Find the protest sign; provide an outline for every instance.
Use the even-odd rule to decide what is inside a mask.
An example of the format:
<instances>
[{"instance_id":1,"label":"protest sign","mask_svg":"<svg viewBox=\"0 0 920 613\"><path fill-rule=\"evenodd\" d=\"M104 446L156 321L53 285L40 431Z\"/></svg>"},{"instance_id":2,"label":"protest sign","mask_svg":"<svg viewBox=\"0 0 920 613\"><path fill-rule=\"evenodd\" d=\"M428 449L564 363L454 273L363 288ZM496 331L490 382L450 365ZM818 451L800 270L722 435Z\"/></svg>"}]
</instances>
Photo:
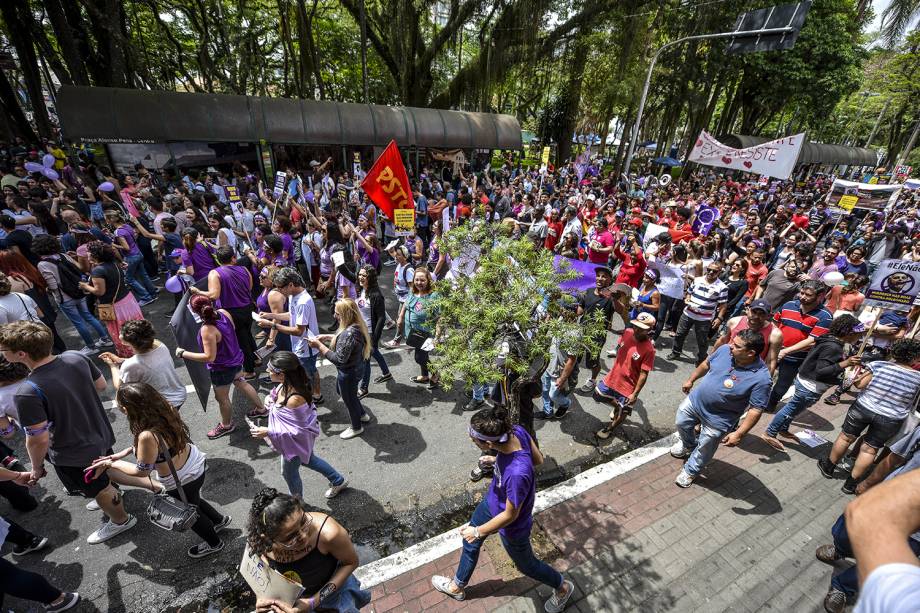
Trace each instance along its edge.
<instances>
[{"instance_id":1,"label":"protest sign","mask_svg":"<svg viewBox=\"0 0 920 613\"><path fill-rule=\"evenodd\" d=\"M840 179L836 179L832 185L826 200L829 206L836 207L849 212L855 208L873 210L884 210L890 204L895 203L903 186L898 184L892 185L885 185L853 182Z\"/></svg>"},{"instance_id":2,"label":"protest sign","mask_svg":"<svg viewBox=\"0 0 920 613\"><path fill-rule=\"evenodd\" d=\"M869 306L879 306L885 308L903 311L910 310L911 306L916 303L920 294L920 262L914 262L898 259L883 260L872 276L870 284L865 293L866 298L865 304Z\"/></svg>"},{"instance_id":3,"label":"protest sign","mask_svg":"<svg viewBox=\"0 0 920 613\"><path fill-rule=\"evenodd\" d=\"M370 199L391 221L395 222L394 211L398 209L412 209L414 215L414 202L407 174L400 154L395 141L391 140L374 164L360 185Z\"/></svg>"},{"instance_id":4,"label":"protest sign","mask_svg":"<svg viewBox=\"0 0 920 613\"><path fill-rule=\"evenodd\" d=\"M303 587L271 568L258 557L253 555L247 544L244 551L239 570L244 579L253 591L256 599L276 599L293 606L303 592Z\"/></svg>"},{"instance_id":5,"label":"protest sign","mask_svg":"<svg viewBox=\"0 0 920 613\"><path fill-rule=\"evenodd\" d=\"M550 157L550 146L545 146L542 151L541 160L541 166L548 166Z\"/></svg>"},{"instance_id":6,"label":"protest sign","mask_svg":"<svg viewBox=\"0 0 920 613\"><path fill-rule=\"evenodd\" d=\"M275 176L275 181L273 189L273 194L276 199L281 197L284 192L286 181L286 174L282 171L278 171Z\"/></svg>"},{"instance_id":7,"label":"protest sign","mask_svg":"<svg viewBox=\"0 0 920 613\"><path fill-rule=\"evenodd\" d=\"M650 223L646 225L643 241L643 248L648 250L648 247L654 238L663 233L668 232L669 227L658 224Z\"/></svg>"},{"instance_id":8,"label":"protest sign","mask_svg":"<svg viewBox=\"0 0 920 613\"><path fill-rule=\"evenodd\" d=\"M415 224L415 209L394 209L393 213L394 215L394 225L396 232L396 236L409 236L414 232Z\"/></svg>"},{"instance_id":9,"label":"protest sign","mask_svg":"<svg viewBox=\"0 0 920 613\"><path fill-rule=\"evenodd\" d=\"M718 209L705 203L698 208L692 227L694 233L701 235L708 236L715 222L719 218L719 213Z\"/></svg>"},{"instance_id":10,"label":"protest sign","mask_svg":"<svg viewBox=\"0 0 920 613\"><path fill-rule=\"evenodd\" d=\"M240 197L238 188L235 186L228 186L224 188L227 194L228 200L229 201L234 218L238 220L241 218L243 209L241 197Z\"/></svg>"},{"instance_id":11,"label":"protest sign","mask_svg":"<svg viewBox=\"0 0 920 613\"><path fill-rule=\"evenodd\" d=\"M727 146L717 140L704 130L700 135L690 153L689 161L716 167L733 168L743 172L753 172L784 180L789 178L797 160L805 137L804 133L786 137L746 148L739 149Z\"/></svg>"}]
</instances>

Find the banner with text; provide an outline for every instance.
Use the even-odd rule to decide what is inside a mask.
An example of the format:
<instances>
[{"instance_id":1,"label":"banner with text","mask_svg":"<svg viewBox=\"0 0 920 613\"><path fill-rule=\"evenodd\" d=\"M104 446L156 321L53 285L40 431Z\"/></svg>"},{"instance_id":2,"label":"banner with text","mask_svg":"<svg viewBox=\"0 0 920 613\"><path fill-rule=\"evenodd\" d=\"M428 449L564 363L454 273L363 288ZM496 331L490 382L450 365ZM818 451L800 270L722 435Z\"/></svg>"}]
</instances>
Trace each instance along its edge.
<instances>
[{"instance_id":1,"label":"banner with text","mask_svg":"<svg viewBox=\"0 0 920 613\"><path fill-rule=\"evenodd\" d=\"M911 306L917 304L920 297L920 262L912 262L901 259L883 260L874 273L868 288L865 293L865 304L871 306L878 306L890 309L905 311L910 310Z\"/></svg>"},{"instance_id":2,"label":"banner with text","mask_svg":"<svg viewBox=\"0 0 920 613\"><path fill-rule=\"evenodd\" d=\"M828 205L849 212L856 208L874 210L884 210L890 204L895 203L903 186L899 184L889 185L862 183L837 179L832 185L827 197Z\"/></svg>"},{"instance_id":3,"label":"banner with text","mask_svg":"<svg viewBox=\"0 0 920 613\"><path fill-rule=\"evenodd\" d=\"M407 213L400 213L400 219L395 218L394 211L401 209L410 209L414 227L414 210L415 206L410 185L402 158L395 142L392 140L374 163L361 184L362 188L368 196L393 223L407 224Z\"/></svg>"},{"instance_id":4,"label":"banner with text","mask_svg":"<svg viewBox=\"0 0 920 613\"><path fill-rule=\"evenodd\" d=\"M721 143L704 130L696 141L689 157L689 161L711 166L731 168L744 172L750 172L773 177L784 180L790 177L805 138L805 132L742 149L733 148Z\"/></svg>"}]
</instances>

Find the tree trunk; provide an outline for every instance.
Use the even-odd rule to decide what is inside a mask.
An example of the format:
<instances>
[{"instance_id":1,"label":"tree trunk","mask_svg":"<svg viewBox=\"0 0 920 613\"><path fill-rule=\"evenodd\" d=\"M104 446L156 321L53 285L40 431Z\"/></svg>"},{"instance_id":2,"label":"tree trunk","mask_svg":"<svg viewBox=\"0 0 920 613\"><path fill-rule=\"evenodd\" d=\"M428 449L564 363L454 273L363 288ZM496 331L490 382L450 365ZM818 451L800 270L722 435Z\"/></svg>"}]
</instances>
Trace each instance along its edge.
<instances>
[{"instance_id":1,"label":"tree trunk","mask_svg":"<svg viewBox=\"0 0 920 613\"><path fill-rule=\"evenodd\" d=\"M32 29L29 23L32 18L27 0L7 0L0 3L0 11L6 24L8 36L16 51L25 83L34 120L39 136L48 139L52 138L52 130L43 94L40 73L34 46L29 35Z\"/></svg>"},{"instance_id":2,"label":"tree trunk","mask_svg":"<svg viewBox=\"0 0 920 613\"><path fill-rule=\"evenodd\" d=\"M558 125L554 137L557 143L557 153L556 160L558 165L565 163L570 157L572 146L572 137L576 123L578 109L580 105L582 85L589 46L585 36L579 32L576 38L573 51L571 55L570 70L566 88L568 95L562 121Z\"/></svg>"},{"instance_id":3,"label":"tree trunk","mask_svg":"<svg viewBox=\"0 0 920 613\"><path fill-rule=\"evenodd\" d=\"M15 91L8 78L5 70L0 70L0 108L3 112L9 127L13 134L21 138L28 143L35 143L38 139L23 111L16 96Z\"/></svg>"},{"instance_id":4,"label":"tree trunk","mask_svg":"<svg viewBox=\"0 0 920 613\"><path fill-rule=\"evenodd\" d=\"M79 44L75 36L75 30L69 22L61 5L61 0L45 0L44 5L63 59L66 65L72 81L75 85L88 86L90 82L84 58L80 51Z\"/></svg>"}]
</instances>

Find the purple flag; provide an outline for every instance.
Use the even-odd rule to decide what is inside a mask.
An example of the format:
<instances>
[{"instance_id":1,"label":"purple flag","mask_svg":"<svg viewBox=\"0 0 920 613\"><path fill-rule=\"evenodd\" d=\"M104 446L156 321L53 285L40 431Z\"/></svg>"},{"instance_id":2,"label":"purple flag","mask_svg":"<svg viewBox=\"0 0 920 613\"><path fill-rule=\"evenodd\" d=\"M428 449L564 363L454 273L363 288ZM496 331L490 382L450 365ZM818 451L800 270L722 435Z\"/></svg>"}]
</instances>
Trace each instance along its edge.
<instances>
[{"instance_id":1,"label":"purple flag","mask_svg":"<svg viewBox=\"0 0 920 613\"><path fill-rule=\"evenodd\" d=\"M568 262L570 268L578 273L578 277L565 281L560 285L560 289L571 292L576 291L584 291L595 286L595 270L602 265L582 261L563 257L559 255L555 255L553 260L557 270L561 271L563 267L562 261Z\"/></svg>"},{"instance_id":2,"label":"purple flag","mask_svg":"<svg viewBox=\"0 0 920 613\"><path fill-rule=\"evenodd\" d=\"M711 206L707 203L702 203L697 210L695 219L692 225L693 232L699 235L708 236L715 222L719 217L719 212L717 208Z\"/></svg>"},{"instance_id":3,"label":"purple flag","mask_svg":"<svg viewBox=\"0 0 920 613\"><path fill-rule=\"evenodd\" d=\"M587 150L577 156L574 165L575 171L579 181L582 181L590 163L590 158Z\"/></svg>"}]
</instances>

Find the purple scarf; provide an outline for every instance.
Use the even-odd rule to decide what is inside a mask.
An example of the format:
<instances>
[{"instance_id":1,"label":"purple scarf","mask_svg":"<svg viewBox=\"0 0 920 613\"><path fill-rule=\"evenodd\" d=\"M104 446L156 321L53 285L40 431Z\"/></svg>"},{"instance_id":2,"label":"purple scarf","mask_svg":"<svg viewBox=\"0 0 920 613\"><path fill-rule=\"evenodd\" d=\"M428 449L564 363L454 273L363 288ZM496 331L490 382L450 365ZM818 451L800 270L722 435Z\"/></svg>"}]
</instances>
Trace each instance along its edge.
<instances>
[{"instance_id":1,"label":"purple scarf","mask_svg":"<svg viewBox=\"0 0 920 613\"><path fill-rule=\"evenodd\" d=\"M273 449L282 454L285 460L290 460L298 456L304 464L308 462L312 454L315 441L320 432L315 409L310 403L294 408L286 407L278 403L277 398L281 386L277 386L270 394L268 425L268 442Z\"/></svg>"}]
</instances>

